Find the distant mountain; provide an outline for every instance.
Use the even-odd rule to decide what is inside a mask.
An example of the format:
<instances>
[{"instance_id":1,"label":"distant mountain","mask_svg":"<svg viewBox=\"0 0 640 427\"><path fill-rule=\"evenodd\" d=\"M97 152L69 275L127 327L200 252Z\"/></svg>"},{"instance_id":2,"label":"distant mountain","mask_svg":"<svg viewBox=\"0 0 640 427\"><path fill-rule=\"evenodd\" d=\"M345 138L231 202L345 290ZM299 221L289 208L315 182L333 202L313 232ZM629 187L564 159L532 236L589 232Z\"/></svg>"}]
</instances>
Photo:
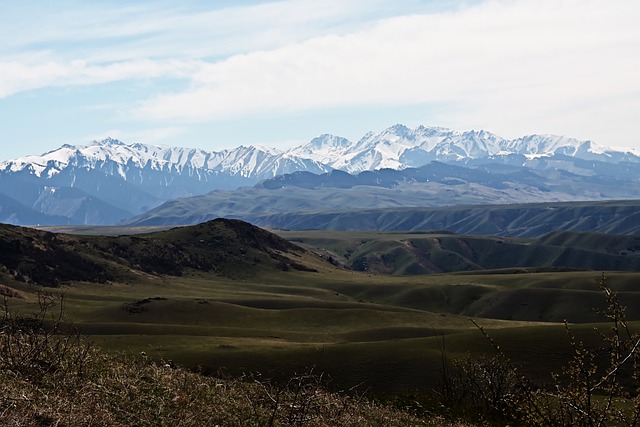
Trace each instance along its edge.
<instances>
[{"instance_id":1,"label":"distant mountain","mask_svg":"<svg viewBox=\"0 0 640 427\"><path fill-rule=\"evenodd\" d=\"M534 170L526 167L501 164L480 165L472 168L454 164L433 162L420 167L400 170L388 169L362 172L356 175L337 170L318 175L302 171L265 180L253 187L232 191L216 190L205 195L173 200L124 222L131 225L173 225L192 224L219 217L239 218L263 226L290 229L305 229L384 230L388 227L386 210L397 210L404 228L398 228L395 224L393 229L444 229L460 232L488 234L508 234L512 232L523 235L529 232L533 222L522 230L513 230L509 225L511 214L489 227L489 232L481 230L487 221L481 218L494 210L482 211L482 205L508 204L509 209L515 204L549 202L594 201L625 199L640 199L639 179L622 172L619 177L593 174L580 175L560 169ZM435 224L421 221L429 208L440 208ZM476 225L473 229L460 230L461 224ZM447 207L463 206L458 212ZM549 221L545 221L535 226L547 226ZM553 223L561 229L567 224ZM592 162L597 168L600 163Z\"/></svg>"},{"instance_id":2,"label":"distant mountain","mask_svg":"<svg viewBox=\"0 0 640 427\"><path fill-rule=\"evenodd\" d=\"M639 154L631 150L617 150L600 146L591 141L582 141L568 137L552 135L531 135L511 140L504 139L492 133L483 130L462 132L439 127L431 127L419 126L413 129L397 124L377 134L369 133L355 143L330 135L323 135L302 146L289 150L290 154L315 160L341 170L353 173L376 170L381 168L402 169L422 166L434 160L445 162L462 162L474 159L488 159L495 162L503 162L505 157L516 155L522 166L528 166L537 159L559 155L588 160L597 160L610 163L625 162L640 162Z\"/></svg>"},{"instance_id":3,"label":"distant mountain","mask_svg":"<svg viewBox=\"0 0 640 427\"><path fill-rule=\"evenodd\" d=\"M50 215L44 214L30 207L25 205L10 197L4 194L0 193L0 223L16 224L20 223L38 225L57 225L64 224L67 218L63 217L58 217Z\"/></svg>"},{"instance_id":4,"label":"distant mountain","mask_svg":"<svg viewBox=\"0 0 640 427\"><path fill-rule=\"evenodd\" d=\"M294 154L301 155L314 151L310 147L321 145L324 149L320 155L309 155L313 159L331 159L327 164L333 168L353 173L384 168L399 169L421 166L433 160L447 161L465 158L474 158L487 157L500 151L499 145L500 137L485 131L460 132L438 127L427 127L421 126L415 129L410 129L405 126L398 124L378 134L369 133L356 143L348 144L335 144L333 135L324 135L304 146L290 151Z\"/></svg>"},{"instance_id":5,"label":"distant mountain","mask_svg":"<svg viewBox=\"0 0 640 427\"><path fill-rule=\"evenodd\" d=\"M467 205L436 207L336 210L321 212L297 212L257 215L251 218L251 222L259 226L295 230L368 230L391 231L445 230L460 234L506 236L535 238L557 231L610 233L624 235L640 235L640 200L622 200L618 201L602 201L489 205Z\"/></svg>"},{"instance_id":6,"label":"distant mountain","mask_svg":"<svg viewBox=\"0 0 640 427\"><path fill-rule=\"evenodd\" d=\"M205 193L217 188L236 188L243 185L252 185L262 179L274 177L279 174L302 170L319 173L325 172L331 169L312 160L292 157L285 153L256 147L242 147L215 153L208 153L201 150L169 147L161 147L139 144L127 145L114 139L107 139L82 147L65 145L58 149L39 156L30 156L0 163L0 193L15 200L36 211L49 216L56 215L64 218L62 223L89 224L103 225L112 224L150 209L168 200ZM22 220L28 218L15 216L6 222L18 224L33 224Z\"/></svg>"},{"instance_id":7,"label":"distant mountain","mask_svg":"<svg viewBox=\"0 0 640 427\"><path fill-rule=\"evenodd\" d=\"M572 200L568 195L585 199L635 198L633 187L640 179L640 156L631 150L615 150L598 146L594 142L553 135L531 135L509 141L484 130L461 132L443 128L420 126L414 129L398 124L378 133L369 133L355 143L334 135L322 135L306 144L286 151L252 146L214 152L185 148L146 145L138 143L129 145L110 138L83 146L67 145L39 156L29 156L0 163L0 194L21 204L22 215L0 215L0 220L18 224L29 224L37 219L25 213L27 208L44 215L43 222L50 224L61 218L60 224L113 224L155 208L170 200L205 194L213 190L230 190L267 180L265 189L293 178L279 176L301 172L322 175L333 171L331 182L350 182L349 188L371 184L371 180L391 180L386 188L408 182L437 182L445 186L463 182L480 184L493 189L483 196L464 197L460 200L430 200L435 204L505 202L526 201L534 195L527 186L519 196L517 188L511 188L508 195L492 194L499 188L484 181L480 175L497 171L505 176L510 169L516 174L540 174L542 183L516 181L548 194L539 200ZM437 177L423 178L407 175L434 161L439 162ZM461 170L445 176L443 163L465 167L466 178L457 175ZM575 179L574 188L545 187L552 178L566 183ZM588 191L592 182L578 183L585 177L598 181L602 177L607 178ZM616 185L625 184L614 191L605 185L617 180ZM404 177L394 177L390 170L407 172ZM0 205L8 212L11 201ZM514 182L500 178L503 185ZM374 175L357 175L368 171ZM316 180L304 174L307 180Z\"/></svg>"}]
</instances>

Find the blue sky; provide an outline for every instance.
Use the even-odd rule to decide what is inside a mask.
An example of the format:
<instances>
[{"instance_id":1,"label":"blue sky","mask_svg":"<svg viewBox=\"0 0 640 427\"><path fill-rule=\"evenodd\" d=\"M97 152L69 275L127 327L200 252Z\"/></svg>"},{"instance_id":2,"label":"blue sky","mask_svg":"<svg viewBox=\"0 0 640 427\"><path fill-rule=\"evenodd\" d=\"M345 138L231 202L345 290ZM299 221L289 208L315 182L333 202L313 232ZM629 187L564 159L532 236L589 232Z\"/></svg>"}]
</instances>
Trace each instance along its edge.
<instances>
[{"instance_id":1,"label":"blue sky","mask_svg":"<svg viewBox=\"0 0 640 427\"><path fill-rule=\"evenodd\" d=\"M393 124L444 126L460 130L485 129L507 138L534 133L561 134L612 146L640 148L640 3L636 0L430 0L126 1L0 1L0 160L48 151L67 143L82 145L109 136L131 143L137 142L201 148L214 151L241 145L257 144L282 148L306 142L324 132L356 140L368 131L379 131Z\"/></svg>"}]
</instances>

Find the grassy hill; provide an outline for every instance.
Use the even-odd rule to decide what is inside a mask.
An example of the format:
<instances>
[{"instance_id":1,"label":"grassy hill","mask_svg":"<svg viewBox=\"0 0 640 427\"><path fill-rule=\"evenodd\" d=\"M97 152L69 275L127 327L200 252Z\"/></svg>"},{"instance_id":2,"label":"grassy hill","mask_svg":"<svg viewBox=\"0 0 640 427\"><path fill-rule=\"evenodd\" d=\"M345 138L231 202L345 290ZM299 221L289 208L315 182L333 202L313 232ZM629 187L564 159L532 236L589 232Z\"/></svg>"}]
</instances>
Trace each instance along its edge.
<instances>
[{"instance_id":1,"label":"grassy hill","mask_svg":"<svg viewBox=\"0 0 640 427\"><path fill-rule=\"evenodd\" d=\"M348 231L367 230L390 231L406 231L445 230L460 234L491 235L535 238L557 231L594 232L617 234L636 235L640 234L640 200L513 204L499 205L461 205L457 200L451 199L452 206L427 208L423 207L411 207L376 209L361 208L352 210L337 209L309 212L297 209L284 213L246 215L244 218L259 226L295 230L337 230Z\"/></svg>"},{"instance_id":2,"label":"grassy hill","mask_svg":"<svg viewBox=\"0 0 640 427\"><path fill-rule=\"evenodd\" d=\"M568 157L559 156L551 160L541 159L535 170L521 166L527 159L517 156L510 165L479 162L473 168L434 161L419 167L399 170L383 169L351 175L343 171L333 171L319 175L303 172L282 175L265 180L250 188L245 187L234 191L213 191L207 194L172 200L124 222L131 225L179 225L194 224L218 217L239 218L261 226L294 229L383 230L414 230L445 229L464 234L477 234L537 236L556 230L592 231L597 226L597 231L627 233L627 229L638 231L636 213L627 211L635 220L626 223L623 218L612 219L614 212L597 208L603 200L636 199L636 167L630 164L613 168L608 164L589 161L576 162ZM539 211L542 201L558 211ZM577 202L576 206L557 202Z\"/></svg>"},{"instance_id":3,"label":"grassy hill","mask_svg":"<svg viewBox=\"0 0 640 427\"><path fill-rule=\"evenodd\" d=\"M279 235L313 250L333 262L358 271L367 271L382 274L403 275L517 268L542 269L570 269L639 271L640 267L640 237L594 233L555 232L537 239L529 239L483 236L458 235L446 232L346 232L324 231L292 231L276 230Z\"/></svg>"},{"instance_id":4,"label":"grassy hill","mask_svg":"<svg viewBox=\"0 0 640 427\"><path fill-rule=\"evenodd\" d=\"M138 354L143 351L153 360L173 360L178 366L197 369L207 374L229 379L256 372L276 384L312 367L327 379L327 389L387 395L437 389L442 379L442 350L444 345L450 359L493 354L491 346L469 319L484 326L522 372L539 379L549 379L549 371L559 372L573 354L562 322L566 319L583 342L595 345L602 337L592 329L606 319L592 309L607 307L598 285L600 271L560 267L562 260L597 261L602 258L634 266L636 239L626 236L555 233L536 240L454 235L450 233L277 232L288 240L240 221L218 220L198 225L135 235L112 236L56 234L2 225L0 289L16 310L26 314L38 311L38 292L46 291L65 296L65 325L75 325L92 341L109 352ZM606 279L626 306L632 326L640 320L639 272L609 271ZM359 259L393 270L396 275L378 270L354 271L340 266ZM449 273L409 274L431 265ZM84 273L90 268L103 275L100 280L90 280ZM299 244L321 253L322 258Z\"/></svg>"}]
</instances>

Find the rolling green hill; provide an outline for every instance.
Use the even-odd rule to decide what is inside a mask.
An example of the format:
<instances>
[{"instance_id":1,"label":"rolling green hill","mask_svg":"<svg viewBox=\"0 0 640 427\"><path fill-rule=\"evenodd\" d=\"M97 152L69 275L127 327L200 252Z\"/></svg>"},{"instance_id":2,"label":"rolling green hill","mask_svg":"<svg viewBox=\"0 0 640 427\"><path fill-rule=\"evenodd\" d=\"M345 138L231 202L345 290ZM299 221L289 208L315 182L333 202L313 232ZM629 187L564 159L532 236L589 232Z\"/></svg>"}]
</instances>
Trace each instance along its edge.
<instances>
[{"instance_id":1,"label":"rolling green hill","mask_svg":"<svg viewBox=\"0 0 640 427\"><path fill-rule=\"evenodd\" d=\"M571 269L640 271L640 237L594 233L555 232L537 239L521 239L501 237L460 235L440 232L346 232L324 231L287 231L278 230L277 234L313 250L336 264L343 265L354 270L396 275L439 273L517 268L544 269L562 268Z\"/></svg>"},{"instance_id":2,"label":"rolling green hill","mask_svg":"<svg viewBox=\"0 0 640 427\"><path fill-rule=\"evenodd\" d=\"M523 237L538 237L556 231L594 232L635 235L640 234L640 200L588 201L536 203L515 203L507 197L500 202L512 204L469 204L478 202L450 195L447 206L425 207L425 202L430 196L429 192L417 193L411 198L400 201L396 200L398 190L368 187L352 193L347 189L336 195L322 188L313 190L283 188L263 194L264 190L254 188L231 195L217 191L197 198L178 199L140 217L131 225L144 226L168 226L193 224L219 217L239 218L259 226L295 230L311 230L316 229L350 231L366 230L377 231L399 231L446 230L460 234L472 234ZM440 197L446 197L446 188L443 193Z\"/></svg>"},{"instance_id":3,"label":"rolling green hill","mask_svg":"<svg viewBox=\"0 0 640 427\"><path fill-rule=\"evenodd\" d=\"M617 290L633 321L640 320L640 299L634 237L555 233L536 240L454 235L450 233L278 232L296 244L240 221L218 220L194 226L129 236L67 235L7 226L0 227L0 291L17 309L27 313L37 311L38 291L65 294L67 319L95 342L110 351L145 352L157 360L171 359L183 367L199 367L203 372L235 376L258 371L268 378L286 378L311 366L331 377L331 387L344 390L361 384L366 390L385 393L434 388L438 383L443 339L451 357L490 352L491 347L468 319L473 317L495 337L523 371L540 377L560 368L571 352L561 322L567 318L587 341L599 339L592 326L605 319L592 308L606 305L597 285L600 259L632 271L607 273L609 284ZM561 267L565 261L583 262L583 271ZM339 265L349 263L370 266L366 271L353 271ZM437 269L451 273L414 274ZM300 247L298 243L321 253L322 257Z\"/></svg>"},{"instance_id":4,"label":"rolling green hill","mask_svg":"<svg viewBox=\"0 0 640 427\"><path fill-rule=\"evenodd\" d=\"M634 235L640 234L640 200L618 200L620 201L541 203L498 205L462 205L433 208L405 208L342 210L337 209L321 212L301 212L297 211L266 215L254 215L250 217L251 222L259 226L296 230L311 230L315 229L352 231L361 230L395 231L446 230L461 234L471 234L522 237L539 237L555 231L593 232Z\"/></svg>"}]
</instances>

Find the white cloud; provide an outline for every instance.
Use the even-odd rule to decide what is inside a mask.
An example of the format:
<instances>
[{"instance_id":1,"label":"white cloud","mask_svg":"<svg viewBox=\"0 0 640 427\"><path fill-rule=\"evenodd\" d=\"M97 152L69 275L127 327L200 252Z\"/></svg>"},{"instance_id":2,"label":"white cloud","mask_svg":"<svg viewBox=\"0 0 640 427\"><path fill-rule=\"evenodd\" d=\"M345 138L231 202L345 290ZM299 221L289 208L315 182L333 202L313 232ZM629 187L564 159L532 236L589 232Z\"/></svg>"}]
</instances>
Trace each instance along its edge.
<instances>
[{"instance_id":1,"label":"white cloud","mask_svg":"<svg viewBox=\"0 0 640 427\"><path fill-rule=\"evenodd\" d=\"M196 72L203 58L222 58L242 52L276 48L321 34L342 31L362 25L370 15L387 12L393 0L327 0L320 3L314 0L284 0L198 11L183 7L178 3L170 6L165 2L133 3L126 6L87 2L71 2L65 8L43 3L30 4L26 3L0 4L0 25L3 29L3 41L0 45L0 98L24 91L51 86L91 85L121 80L167 77L187 79Z\"/></svg>"},{"instance_id":2,"label":"white cloud","mask_svg":"<svg viewBox=\"0 0 640 427\"><path fill-rule=\"evenodd\" d=\"M640 145L633 135L640 134L640 25L640 3L636 0L493 0L452 1L397 0L286 0L208 10L190 10L180 2L134 2L129 6L69 0L70 7L47 6L27 16L28 8L10 12L7 2L0 5L0 25L5 36L0 46L0 99L20 92L53 86L89 85L121 81L145 80L158 85L143 93L163 93L139 102L131 112L118 110L107 120L129 118L129 124L142 119L160 123L162 128L180 128L186 124L205 123L224 119L276 114L350 107L426 105L442 107L440 115L428 117L433 124L465 129L474 127L489 129L507 137L536 132L552 132L593 139L604 144ZM174 78L184 81L185 91L159 82ZM90 100L97 105L108 105L100 99Z\"/></svg>"},{"instance_id":3,"label":"white cloud","mask_svg":"<svg viewBox=\"0 0 640 427\"><path fill-rule=\"evenodd\" d=\"M616 115L631 107L637 116L637 98L627 96L640 90L640 26L640 4L634 0L516 0L512 1L488 1L478 6L451 12L400 17L382 21L369 29L349 34L318 37L279 48L240 55L203 66L193 77L194 87L188 91L160 96L142 103L135 113L137 117L157 120L176 119L195 122L242 116L265 111L290 111L348 106L421 104L425 103L455 105L447 122L476 123L481 126L513 132L526 128L547 129L546 122L563 132L590 128L587 118L592 116L624 126ZM615 105L608 113L599 105L603 101Z\"/></svg>"},{"instance_id":4,"label":"white cloud","mask_svg":"<svg viewBox=\"0 0 640 427\"><path fill-rule=\"evenodd\" d=\"M47 61L34 63L14 61L0 61L0 99L20 92L52 86L92 85L130 79L151 79L167 77L176 77L187 78L196 72L203 64L197 61L182 61L172 60L154 61L146 59L141 59L103 65L92 65L83 60L76 60L64 62Z\"/></svg>"},{"instance_id":5,"label":"white cloud","mask_svg":"<svg viewBox=\"0 0 640 427\"><path fill-rule=\"evenodd\" d=\"M129 5L76 1L64 8L52 7L41 2L38 10L26 2L22 9L17 5L13 15L0 13L0 23L5 38L0 48L2 55L20 54L26 51L44 51L63 59L82 57L90 61L121 61L139 58L185 58L219 57L260 49L270 49L322 34L347 31L387 13L398 14L408 6L421 4L420 0L407 1L405 7L400 7L392 0L325 0L321 2L314 0L279 0L246 5L241 2L217 9L214 2L200 5L201 10L195 10L186 2L133 2Z\"/></svg>"}]
</instances>

